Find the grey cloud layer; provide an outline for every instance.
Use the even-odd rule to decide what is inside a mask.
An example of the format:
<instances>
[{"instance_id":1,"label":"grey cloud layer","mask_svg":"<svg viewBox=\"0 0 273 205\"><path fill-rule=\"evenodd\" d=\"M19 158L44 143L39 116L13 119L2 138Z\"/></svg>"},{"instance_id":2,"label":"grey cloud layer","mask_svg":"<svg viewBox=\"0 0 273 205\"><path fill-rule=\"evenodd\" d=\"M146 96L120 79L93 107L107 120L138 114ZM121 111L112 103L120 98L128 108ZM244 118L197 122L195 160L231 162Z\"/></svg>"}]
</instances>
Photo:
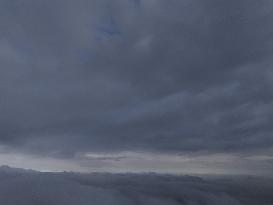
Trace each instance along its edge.
<instances>
[{"instance_id":1,"label":"grey cloud layer","mask_svg":"<svg viewBox=\"0 0 273 205\"><path fill-rule=\"evenodd\" d=\"M1 143L15 149L40 153L48 153L58 156L73 156L74 152L95 151L113 151L132 150L184 152L205 150L215 152L271 148L273 144L272 128L273 118L273 107L272 36L273 4L269 1L220 0L146 1L61 1L12 1L2 0L0 4L0 63L0 91L1 95L0 108L0 137Z\"/></svg>"}]
</instances>

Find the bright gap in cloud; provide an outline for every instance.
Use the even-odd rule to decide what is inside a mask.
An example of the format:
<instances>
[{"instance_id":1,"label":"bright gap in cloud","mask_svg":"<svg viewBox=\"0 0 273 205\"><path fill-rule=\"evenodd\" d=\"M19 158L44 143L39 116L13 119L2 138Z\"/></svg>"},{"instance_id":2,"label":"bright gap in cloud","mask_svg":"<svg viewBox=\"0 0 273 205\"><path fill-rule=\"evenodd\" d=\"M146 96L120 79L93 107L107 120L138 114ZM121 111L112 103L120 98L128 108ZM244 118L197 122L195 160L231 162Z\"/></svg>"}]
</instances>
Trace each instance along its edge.
<instances>
[{"instance_id":1,"label":"bright gap in cloud","mask_svg":"<svg viewBox=\"0 0 273 205\"><path fill-rule=\"evenodd\" d=\"M42 171L47 171L58 172L63 171L86 172L110 172L114 173L129 172L137 173L144 172L151 172L177 174L239 174L262 175L270 175L270 170L272 171L271 161L272 157L259 154L246 155L224 154L183 155L173 154L163 154L144 152L131 152L109 153L100 153L89 152L76 154L74 158L68 159L45 157L39 157L26 154L16 153L0 153L0 164L20 168L24 168Z\"/></svg>"}]
</instances>

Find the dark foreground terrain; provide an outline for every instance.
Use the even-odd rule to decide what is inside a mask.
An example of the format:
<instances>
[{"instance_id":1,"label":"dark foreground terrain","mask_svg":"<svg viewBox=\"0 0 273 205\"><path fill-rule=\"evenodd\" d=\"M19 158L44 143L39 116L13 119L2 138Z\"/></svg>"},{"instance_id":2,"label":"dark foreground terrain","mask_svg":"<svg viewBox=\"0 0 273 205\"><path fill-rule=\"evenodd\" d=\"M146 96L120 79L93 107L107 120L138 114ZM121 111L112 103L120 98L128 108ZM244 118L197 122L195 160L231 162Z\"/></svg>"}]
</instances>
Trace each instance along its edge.
<instances>
[{"instance_id":1,"label":"dark foreground terrain","mask_svg":"<svg viewBox=\"0 0 273 205\"><path fill-rule=\"evenodd\" d=\"M43 173L18 169L14 169L7 167L0 167L0 204L3 205L143 205L177 205L181 204L190 205L238 205L242 204L249 205L273 205L273 180L264 178L246 177L202 177L180 176L149 174L118 174L96 173L91 174L61 173Z\"/></svg>"}]
</instances>

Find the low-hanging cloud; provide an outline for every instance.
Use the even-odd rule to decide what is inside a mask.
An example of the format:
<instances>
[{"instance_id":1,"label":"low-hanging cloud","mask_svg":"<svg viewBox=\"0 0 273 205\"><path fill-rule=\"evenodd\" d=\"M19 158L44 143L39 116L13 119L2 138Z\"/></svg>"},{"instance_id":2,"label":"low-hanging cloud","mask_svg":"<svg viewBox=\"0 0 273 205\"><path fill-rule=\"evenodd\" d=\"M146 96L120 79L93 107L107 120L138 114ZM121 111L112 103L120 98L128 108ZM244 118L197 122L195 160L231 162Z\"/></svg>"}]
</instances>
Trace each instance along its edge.
<instances>
[{"instance_id":1,"label":"low-hanging cloud","mask_svg":"<svg viewBox=\"0 0 273 205\"><path fill-rule=\"evenodd\" d=\"M273 117L272 37L273 4L269 1L220 0L144 1L96 1L79 0L75 1L52 0L46 1L37 0L17 1L2 0L0 4L0 66L0 91L1 95L0 108L0 143L12 150L34 154L46 154L50 156L74 158L75 153L94 152L146 151L151 152L188 152L205 151L214 153L221 152L241 152L272 148L273 144L272 127Z\"/></svg>"},{"instance_id":2,"label":"low-hanging cloud","mask_svg":"<svg viewBox=\"0 0 273 205\"><path fill-rule=\"evenodd\" d=\"M19 205L36 204L69 205L79 204L78 205L92 204L97 205L132 205L137 204L146 205L201 205L205 204L214 205L268 205L273 203L272 183L272 179L260 178L231 177L206 178L186 176L182 176L149 174L108 174L99 173L87 174L65 173L43 173L14 169L7 167L0 167L0 204L7 204Z\"/></svg>"}]
</instances>

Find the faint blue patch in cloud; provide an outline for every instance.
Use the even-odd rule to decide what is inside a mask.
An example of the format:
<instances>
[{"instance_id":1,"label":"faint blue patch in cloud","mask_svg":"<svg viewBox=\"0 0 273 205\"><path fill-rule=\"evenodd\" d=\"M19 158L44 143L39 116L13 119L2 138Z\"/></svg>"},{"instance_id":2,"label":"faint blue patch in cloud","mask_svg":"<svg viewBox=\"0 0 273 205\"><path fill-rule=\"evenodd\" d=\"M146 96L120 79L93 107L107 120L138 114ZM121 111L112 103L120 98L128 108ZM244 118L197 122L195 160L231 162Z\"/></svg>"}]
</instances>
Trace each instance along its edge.
<instances>
[{"instance_id":1,"label":"faint blue patch in cloud","mask_svg":"<svg viewBox=\"0 0 273 205\"><path fill-rule=\"evenodd\" d=\"M92 61L94 58L94 53L92 53L89 49L85 49L83 48L81 49L76 49L74 52L74 56L77 62L82 63L86 63Z\"/></svg>"},{"instance_id":2,"label":"faint blue patch in cloud","mask_svg":"<svg viewBox=\"0 0 273 205\"><path fill-rule=\"evenodd\" d=\"M111 15L107 15L107 16L103 18L102 22L97 26L96 27L98 32L102 35L110 37L119 36L121 35L121 31L116 21Z\"/></svg>"},{"instance_id":3,"label":"faint blue patch in cloud","mask_svg":"<svg viewBox=\"0 0 273 205\"><path fill-rule=\"evenodd\" d=\"M136 6L140 6L141 2L141 0L132 0L133 2Z\"/></svg>"}]
</instances>

